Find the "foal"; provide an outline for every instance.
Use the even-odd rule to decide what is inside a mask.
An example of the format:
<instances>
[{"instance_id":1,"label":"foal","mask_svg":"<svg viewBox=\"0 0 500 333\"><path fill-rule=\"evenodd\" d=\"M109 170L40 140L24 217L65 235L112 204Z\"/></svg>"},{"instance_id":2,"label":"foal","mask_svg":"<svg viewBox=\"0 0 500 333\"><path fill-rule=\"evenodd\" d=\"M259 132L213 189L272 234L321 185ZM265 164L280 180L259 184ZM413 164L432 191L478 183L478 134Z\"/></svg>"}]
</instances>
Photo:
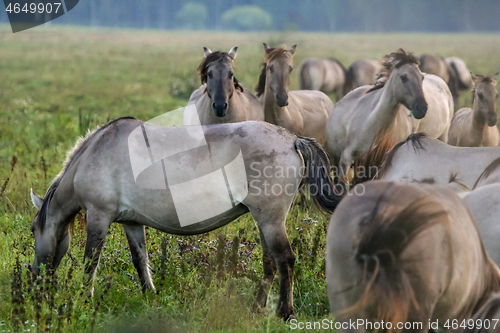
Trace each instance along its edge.
<instances>
[{"instance_id":1,"label":"foal","mask_svg":"<svg viewBox=\"0 0 500 333\"><path fill-rule=\"evenodd\" d=\"M472 108L462 108L456 112L450 126L449 137L449 144L456 146L470 147L489 146L498 146L500 143L500 134L497 126L496 101L499 97L495 87L497 83L498 72L492 77L472 74L472 79L474 83L474 88L472 91Z\"/></svg>"}]
</instances>

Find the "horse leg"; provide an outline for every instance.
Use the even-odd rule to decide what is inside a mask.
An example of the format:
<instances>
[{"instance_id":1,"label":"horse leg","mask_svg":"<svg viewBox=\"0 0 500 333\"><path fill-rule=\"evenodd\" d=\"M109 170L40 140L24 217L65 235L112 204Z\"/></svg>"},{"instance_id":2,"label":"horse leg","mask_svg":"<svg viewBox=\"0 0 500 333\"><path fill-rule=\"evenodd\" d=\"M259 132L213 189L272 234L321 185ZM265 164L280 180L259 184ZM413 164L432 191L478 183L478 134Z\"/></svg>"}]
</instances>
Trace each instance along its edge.
<instances>
[{"instance_id":1,"label":"horse leg","mask_svg":"<svg viewBox=\"0 0 500 333\"><path fill-rule=\"evenodd\" d=\"M132 257L133 263L138 273L141 284L143 293L148 289L154 291L155 289L154 285L152 281L149 266L148 259L148 255L146 247L145 230L144 226L139 224L124 224L123 228L126 234Z\"/></svg>"},{"instance_id":2,"label":"horse leg","mask_svg":"<svg viewBox=\"0 0 500 333\"><path fill-rule=\"evenodd\" d=\"M258 291L256 300L253 306L253 311L257 310L266 306L269 292L272 284L274 280L277 268L276 267L275 261L267 244L265 240L264 236L260 227L259 226L260 238L263 251L263 267L264 275L262 280Z\"/></svg>"},{"instance_id":3,"label":"horse leg","mask_svg":"<svg viewBox=\"0 0 500 333\"><path fill-rule=\"evenodd\" d=\"M87 281L89 288L90 296L93 296L94 287L93 286L93 282L99 262L101 252L106 234L113 219L113 215L101 211L93 210L87 210L87 239L84 256L85 266L85 272L88 276L88 281Z\"/></svg>"},{"instance_id":4,"label":"horse leg","mask_svg":"<svg viewBox=\"0 0 500 333\"><path fill-rule=\"evenodd\" d=\"M285 218L278 224L266 224L261 226L262 234L274 260L280 275L280 294L277 312L280 317L286 320L293 314L293 287L295 256L288 240L285 227Z\"/></svg>"}]
</instances>

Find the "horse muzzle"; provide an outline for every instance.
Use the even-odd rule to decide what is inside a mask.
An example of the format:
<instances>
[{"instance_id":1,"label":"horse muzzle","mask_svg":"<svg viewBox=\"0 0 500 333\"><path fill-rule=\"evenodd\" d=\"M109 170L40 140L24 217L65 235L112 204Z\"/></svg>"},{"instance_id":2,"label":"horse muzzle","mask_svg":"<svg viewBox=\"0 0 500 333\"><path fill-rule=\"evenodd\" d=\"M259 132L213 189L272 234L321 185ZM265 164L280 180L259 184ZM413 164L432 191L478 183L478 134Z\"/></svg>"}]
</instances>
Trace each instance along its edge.
<instances>
[{"instance_id":1,"label":"horse muzzle","mask_svg":"<svg viewBox=\"0 0 500 333\"><path fill-rule=\"evenodd\" d=\"M414 117L416 119L420 119L424 118L428 109L428 105L425 99L416 102L411 109Z\"/></svg>"},{"instance_id":2,"label":"horse muzzle","mask_svg":"<svg viewBox=\"0 0 500 333\"><path fill-rule=\"evenodd\" d=\"M278 94L275 96L275 100L277 104L279 107L283 107L288 106L288 95L286 94Z\"/></svg>"},{"instance_id":3,"label":"horse muzzle","mask_svg":"<svg viewBox=\"0 0 500 333\"><path fill-rule=\"evenodd\" d=\"M497 123L497 115L495 113L488 115L487 123L489 127L492 127L496 125Z\"/></svg>"},{"instance_id":4,"label":"horse muzzle","mask_svg":"<svg viewBox=\"0 0 500 333\"><path fill-rule=\"evenodd\" d=\"M215 114L215 116L220 117L224 117L226 113L228 106L229 105L225 102L219 103L214 102L212 105L213 110Z\"/></svg>"}]
</instances>

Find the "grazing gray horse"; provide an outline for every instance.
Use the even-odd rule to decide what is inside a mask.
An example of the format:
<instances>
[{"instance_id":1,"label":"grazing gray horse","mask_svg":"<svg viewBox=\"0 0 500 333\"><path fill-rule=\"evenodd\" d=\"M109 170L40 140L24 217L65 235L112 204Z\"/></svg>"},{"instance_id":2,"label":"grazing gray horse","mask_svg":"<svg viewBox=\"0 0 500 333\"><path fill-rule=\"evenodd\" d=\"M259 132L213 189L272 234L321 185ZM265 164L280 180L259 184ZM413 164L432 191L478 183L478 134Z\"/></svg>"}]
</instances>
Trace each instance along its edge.
<instances>
[{"instance_id":1,"label":"grazing gray horse","mask_svg":"<svg viewBox=\"0 0 500 333\"><path fill-rule=\"evenodd\" d=\"M56 269L68 249L70 240L69 225L81 208L87 212L87 239L85 251L86 271L91 282L95 274L105 237L112 221L122 224L128 239L134 265L138 271L143 289L155 290L148 266L144 225L172 234L191 235L203 233L222 227L249 211L258 225L263 252L264 275L257 296L255 306L264 307L277 269L280 274L281 282L278 315L287 319L293 312L293 275L295 256L289 243L285 226L287 214L299 187L304 182L310 186L310 193L317 204L326 211L332 211L340 199L333 188L328 159L321 147L313 140L295 136L284 129L264 122L247 122L213 125L201 127L208 144L224 142L238 146L241 151L248 182L244 183L248 190L248 195L217 216L209 216L203 221L183 226L173 196L172 184L166 175L165 181L153 183L159 189L147 189L137 185L130 156L136 153L129 145L130 135L135 130L149 128L153 126L132 118L121 118L104 125L77 145L69 157L63 170L50 186L44 199L32 193L32 200L39 209L31 227L35 238L35 258L32 271L38 275L40 265L44 264L51 269ZM195 174L200 161L192 160L181 168L189 175ZM184 128L165 127L155 127L175 138ZM209 190L201 182L198 191L193 191L192 196L200 195L199 191ZM199 205L193 204L190 210L195 213L204 212ZM150 148L154 143L150 140L146 143L153 162ZM156 165L161 167L163 160L155 161ZM181 157L172 161L183 162ZM192 193L181 193L190 197Z\"/></svg>"}]
</instances>

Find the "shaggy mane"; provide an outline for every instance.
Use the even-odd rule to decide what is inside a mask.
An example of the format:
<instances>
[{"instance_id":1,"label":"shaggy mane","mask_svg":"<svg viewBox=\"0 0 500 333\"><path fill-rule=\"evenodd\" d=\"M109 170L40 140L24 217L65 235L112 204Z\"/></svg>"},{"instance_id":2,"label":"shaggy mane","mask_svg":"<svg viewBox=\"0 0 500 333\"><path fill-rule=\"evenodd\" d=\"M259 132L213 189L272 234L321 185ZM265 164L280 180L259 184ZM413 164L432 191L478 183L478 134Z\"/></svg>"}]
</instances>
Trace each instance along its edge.
<instances>
[{"instance_id":1,"label":"shaggy mane","mask_svg":"<svg viewBox=\"0 0 500 333\"><path fill-rule=\"evenodd\" d=\"M418 57L416 57L412 52L406 53L401 47L399 50L388 55L384 57L381 63L383 68L377 76L376 83L366 93L379 89L383 87L390 76L393 70L399 68L404 65L409 64L414 64L419 65L420 62Z\"/></svg>"},{"instance_id":2,"label":"shaggy mane","mask_svg":"<svg viewBox=\"0 0 500 333\"><path fill-rule=\"evenodd\" d=\"M280 47L275 48L269 48L265 53L265 61L262 65L261 73L260 73L258 82L255 88L256 96L259 97L263 94L265 90L266 74L267 64L272 61L276 59L281 57L285 57L291 59L293 55L291 55L286 48Z\"/></svg>"},{"instance_id":3,"label":"shaggy mane","mask_svg":"<svg viewBox=\"0 0 500 333\"><path fill-rule=\"evenodd\" d=\"M207 79L208 77L207 72L209 67L217 63L222 62L227 62L234 71L234 59L226 52L216 51L211 53L204 58L200 64L197 69L199 72L201 83L203 84L207 83ZM235 89L239 90L243 93L243 88L234 75L233 77L234 85Z\"/></svg>"}]
</instances>

